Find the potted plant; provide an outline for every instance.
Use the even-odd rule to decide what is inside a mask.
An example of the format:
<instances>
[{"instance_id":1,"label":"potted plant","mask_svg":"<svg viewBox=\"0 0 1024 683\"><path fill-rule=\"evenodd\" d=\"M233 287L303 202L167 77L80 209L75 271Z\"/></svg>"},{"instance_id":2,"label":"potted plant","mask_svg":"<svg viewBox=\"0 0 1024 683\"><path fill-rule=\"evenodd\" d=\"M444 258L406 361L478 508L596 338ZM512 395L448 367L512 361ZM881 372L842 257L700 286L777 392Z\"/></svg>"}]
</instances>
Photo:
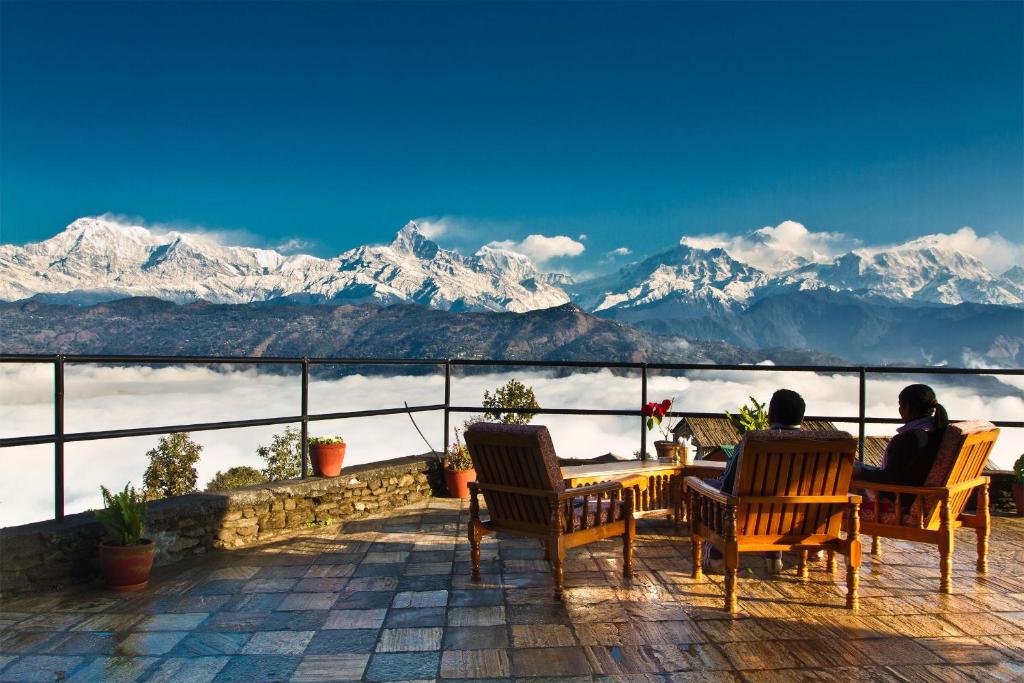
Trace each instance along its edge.
<instances>
[{"instance_id":1,"label":"potted plant","mask_svg":"<svg viewBox=\"0 0 1024 683\"><path fill-rule=\"evenodd\" d=\"M646 426L649 431L657 427L664 438L660 440L655 440L654 445L660 461L668 462L686 462L689 458L689 453L678 441L678 437L674 432L681 418L674 420L666 419L671 411L675 398L646 404L642 409L643 414L647 417Z\"/></svg>"},{"instance_id":2,"label":"potted plant","mask_svg":"<svg viewBox=\"0 0 1024 683\"><path fill-rule=\"evenodd\" d=\"M346 449L346 444L341 436L332 437L310 437L308 441L313 472L315 476L328 478L337 477L340 473Z\"/></svg>"},{"instance_id":3,"label":"potted plant","mask_svg":"<svg viewBox=\"0 0 1024 683\"><path fill-rule=\"evenodd\" d=\"M1017 514L1024 516L1024 453L1015 462L1013 467L1014 475L1014 480L1012 488L1013 496L1016 507Z\"/></svg>"},{"instance_id":4,"label":"potted plant","mask_svg":"<svg viewBox=\"0 0 1024 683\"><path fill-rule=\"evenodd\" d=\"M725 416L741 436L748 431L759 430L765 430L769 428L768 419L764 403L760 403L752 396L748 396L752 405L744 405L740 407L737 414L733 414L725 410Z\"/></svg>"},{"instance_id":5,"label":"potted plant","mask_svg":"<svg viewBox=\"0 0 1024 683\"><path fill-rule=\"evenodd\" d=\"M101 486L105 509L93 511L109 539L100 543L99 550L100 565L108 588L117 591L135 591L146 587L154 560L155 546L152 540L142 538L146 515L146 505L143 493L132 488L128 483L122 492L111 494L105 487Z\"/></svg>"},{"instance_id":6,"label":"potted plant","mask_svg":"<svg viewBox=\"0 0 1024 683\"><path fill-rule=\"evenodd\" d=\"M450 445L444 461L444 477L449 496L467 500L470 496L468 482L476 480L476 474L468 448L460 441L458 428L455 432L455 442Z\"/></svg>"}]
</instances>

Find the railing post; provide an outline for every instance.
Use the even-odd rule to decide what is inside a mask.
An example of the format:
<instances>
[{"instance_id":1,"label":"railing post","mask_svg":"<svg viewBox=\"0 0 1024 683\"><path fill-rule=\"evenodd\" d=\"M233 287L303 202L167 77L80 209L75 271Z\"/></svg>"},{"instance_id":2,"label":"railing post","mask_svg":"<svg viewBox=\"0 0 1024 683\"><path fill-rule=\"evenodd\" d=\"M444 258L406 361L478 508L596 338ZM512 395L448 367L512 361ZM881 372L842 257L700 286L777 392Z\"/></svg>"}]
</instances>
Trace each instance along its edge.
<instances>
[{"instance_id":1,"label":"railing post","mask_svg":"<svg viewBox=\"0 0 1024 683\"><path fill-rule=\"evenodd\" d=\"M443 449L442 453L447 453L449 444L450 428L450 406L451 384L451 374L452 364L450 358L446 360L445 367L444 407L443 424L444 433L443 440Z\"/></svg>"},{"instance_id":2,"label":"railing post","mask_svg":"<svg viewBox=\"0 0 1024 683\"><path fill-rule=\"evenodd\" d=\"M303 480L308 477L308 425L309 421L308 417L309 413L308 407L309 381L309 361L306 356L302 360L301 399L301 476Z\"/></svg>"},{"instance_id":3,"label":"railing post","mask_svg":"<svg viewBox=\"0 0 1024 683\"><path fill-rule=\"evenodd\" d=\"M641 407L645 406L648 402L648 372L647 363L643 363L641 370ZM647 434L646 423L642 414L641 416L641 426L640 424L641 434L640 459L643 461L647 459Z\"/></svg>"},{"instance_id":4,"label":"railing post","mask_svg":"<svg viewBox=\"0 0 1024 683\"><path fill-rule=\"evenodd\" d=\"M863 464L864 458L865 425L866 413L866 369L862 366L859 370L859 456L859 461Z\"/></svg>"},{"instance_id":5,"label":"railing post","mask_svg":"<svg viewBox=\"0 0 1024 683\"><path fill-rule=\"evenodd\" d=\"M62 521L64 514L64 400L65 395L64 378L64 355L57 355L54 366L54 508L56 521Z\"/></svg>"}]
</instances>

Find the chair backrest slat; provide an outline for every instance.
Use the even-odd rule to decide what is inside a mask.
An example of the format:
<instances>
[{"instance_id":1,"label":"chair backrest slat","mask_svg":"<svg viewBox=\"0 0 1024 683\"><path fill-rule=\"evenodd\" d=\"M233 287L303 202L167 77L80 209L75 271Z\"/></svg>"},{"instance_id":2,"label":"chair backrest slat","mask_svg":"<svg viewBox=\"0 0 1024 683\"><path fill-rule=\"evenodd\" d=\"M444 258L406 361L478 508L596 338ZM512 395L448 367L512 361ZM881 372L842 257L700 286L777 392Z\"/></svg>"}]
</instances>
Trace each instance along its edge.
<instances>
[{"instance_id":1,"label":"chair backrest slat","mask_svg":"<svg viewBox=\"0 0 1024 683\"><path fill-rule=\"evenodd\" d=\"M943 435L932 467L924 483L925 486L951 486L979 477L984 469L999 434L999 429L988 421L966 421L949 424ZM916 498L910 509L911 520L917 525L919 519L924 528L934 529L939 527L941 513L939 498L929 495L922 501L921 497ZM966 490L950 496L950 513L953 520L962 513L973 491Z\"/></svg>"},{"instance_id":2,"label":"chair backrest slat","mask_svg":"<svg viewBox=\"0 0 1024 683\"><path fill-rule=\"evenodd\" d=\"M466 431L465 438L477 475L477 480L483 484L499 484L560 494L565 488L549 432L545 426L515 425L476 423ZM503 491L491 491L484 487L483 494L491 520L495 525L538 531L549 526L551 512L549 499Z\"/></svg>"},{"instance_id":3,"label":"chair backrest slat","mask_svg":"<svg viewBox=\"0 0 1024 683\"><path fill-rule=\"evenodd\" d=\"M856 440L846 432L830 431L805 432L789 430L748 432L741 443L736 480L732 493L738 496L775 496L842 495L848 492L856 450ZM753 535L807 536L818 534L838 536L841 529L843 506L836 504L802 504L757 503L738 506L737 511L737 529L740 534Z\"/></svg>"}]
</instances>

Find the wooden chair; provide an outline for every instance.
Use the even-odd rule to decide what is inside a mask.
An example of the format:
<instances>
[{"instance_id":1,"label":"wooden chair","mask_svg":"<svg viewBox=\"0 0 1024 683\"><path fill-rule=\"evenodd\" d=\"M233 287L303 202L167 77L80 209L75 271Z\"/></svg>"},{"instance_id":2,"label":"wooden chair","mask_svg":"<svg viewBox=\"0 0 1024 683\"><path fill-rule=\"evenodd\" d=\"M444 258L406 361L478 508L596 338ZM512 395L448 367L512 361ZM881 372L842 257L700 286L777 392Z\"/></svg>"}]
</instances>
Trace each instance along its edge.
<instances>
[{"instance_id":1,"label":"wooden chair","mask_svg":"<svg viewBox=\"0 0 1024 683\"><path fill-rule=\"evenodd\" d=\"M962 526L975 529L977 540L977 572L987 572L987 555L990 524L989 507L989 478L981 475L1000 431L988 421L969 421L950 424L942 438L935 461L923 486L918 487L893 485L856 480L851 483L851 488L864 490L876 494L888 494L891 510L885 510L880 503L861 509L861 532L872 536L872 555L880 555L879 536L938 545L940 558L941 593L951 593L951 578L954 530ZM965 514L964 509L972 492L976 491L977 509L974 514ZM902 516L895 513L912 497L914 502Z\"/></svg>"},{"instance_id":2,"label":"wooden chair","mask_svg":"<svg viewBox=\"0 0 1024 683\"><path fill-rule=\"evenodd\" d=\"M477 481L469 484L471 494L469 532L473 581L480 581L480 545L483 534L500 532L537 538L545 543L546 557L551 563L555 599L561 600L563 585L563 563L567 549L601 539L618 536L623 536L623 577L632 576L632 545L635 534L632 490L615 481L566 489L547 427L476 423L466 431L465 438L477 475ZM481 521L478 496L482 492L490 519Z\"/></svg>"},{"instance_id":3,"label":"wooden chair","mask_svg":"<svg viewBox=\"0 0 1024 683\"><path fill-rule=\"evenodd\" d=\"M847 557L847 608L858 608L858 569L861 559L861 547L858 537L858 509L861 497L847 493L856 452L856 439L842 431L749 431L741 441L733 492L723 492L696 477L686 478L690 515L694 578L701 578L702 542L705 538L723 553L725 566L725 608L732 613L737 610L736 580L740 553L797 550L799 554L799 575L807 578L807 551L823 549L828 552L828 570L835 572L835 552Z\"/></svg>"}]
</instances>

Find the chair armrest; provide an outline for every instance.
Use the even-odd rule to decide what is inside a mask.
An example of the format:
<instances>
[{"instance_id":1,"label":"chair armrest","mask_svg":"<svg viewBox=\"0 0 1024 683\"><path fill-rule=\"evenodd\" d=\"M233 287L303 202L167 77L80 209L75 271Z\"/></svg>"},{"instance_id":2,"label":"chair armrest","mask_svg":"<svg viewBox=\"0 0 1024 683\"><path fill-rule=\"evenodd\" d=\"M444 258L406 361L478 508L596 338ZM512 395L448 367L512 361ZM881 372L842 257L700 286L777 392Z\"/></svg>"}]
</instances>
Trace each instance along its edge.
<instances>
[{"instance_id":1,"label":"chair armrest","mask_svg":"<svg viewBox=\"0 0 1024 683\"><path fill-rule=\"evenodd\" d=\"M730 496L736 505L761 504L791 504L795 505L820 504L840 504L861 503L861 496L853 494L828 496L818 495L784 496Z\"/></svg>"},{"instance_id":2,"label":"chair armrest","mask_svg":"<svg viewBox=\"0 0 1024 683\"><path fill-rule=\"evenodd\" d=\"M732 495L726 494L719 490L709 485L698 477L690 476L685 479L685 486L693 491L698 495L706 497L723 504L730 504L735 505L738 499Z\"/></svg>"},{"instance_id":3,"label":"chair armrest","mask_svg":"<svg viewBox=\"0 0 1024 683\"><path fill-rule=\"evenodd\" d=\"M893 485L882 483L869 482L860 480L855 480L850 482L850 488L864 489L889 493L948 497L955 487L947 487L941 486L933 487Z\"/></svg>"},{"instance_id":4,"label":"chair armrest","mask_svg":"<svg viewBox=\"0 0 1024 683\"><path fill-rule=\"evenodd\" d=\"M558 496L559 500L564 500L577 497L601 493L606 493L616 491L623 489L622 482L610 481L595 484L591 484L567 489Z\"/></svg>"},{"instance_id":5,"label":"chair armrest","mask_svg":"<svg viewBox=\"0 0 1024 683\"><path fill-rule=\"evenodd\" d=\"M957 492L966 489L973 489L990 483L990 479L988 476L982 476L971 480L954 484L948 487L951 492Z\"/></svg>"}]
</instances>

